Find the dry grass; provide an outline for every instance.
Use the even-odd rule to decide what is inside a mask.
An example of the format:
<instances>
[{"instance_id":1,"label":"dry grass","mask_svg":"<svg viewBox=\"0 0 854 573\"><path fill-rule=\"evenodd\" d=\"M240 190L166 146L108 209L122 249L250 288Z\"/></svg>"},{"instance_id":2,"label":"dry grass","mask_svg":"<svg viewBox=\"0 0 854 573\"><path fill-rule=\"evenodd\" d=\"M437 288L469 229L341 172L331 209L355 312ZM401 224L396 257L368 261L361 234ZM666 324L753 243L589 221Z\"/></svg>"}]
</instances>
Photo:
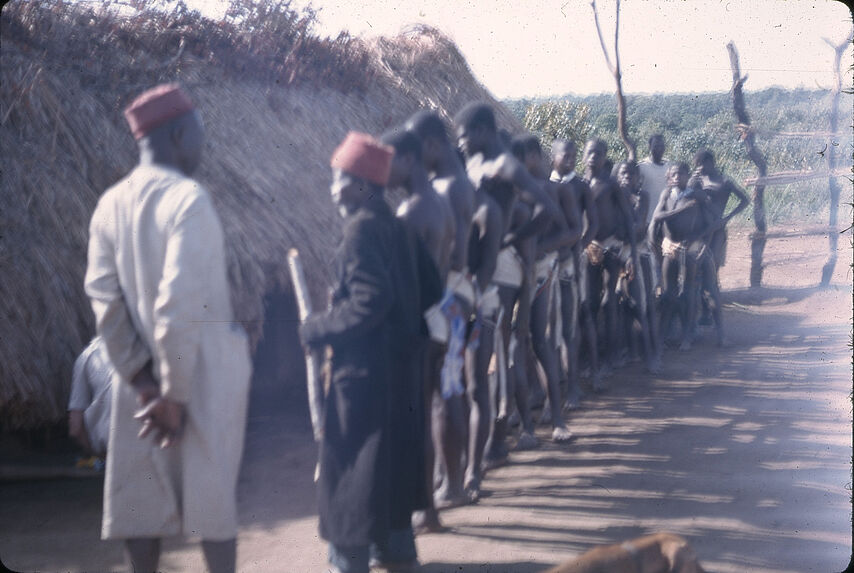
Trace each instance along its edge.
<instances>
[{"instance_id":1,"label":"dry grass","mask_svg":"<svg viewBox=\"0 0 854 573\"><path fill-rule=\"evenodd\" d=\"M85 268L88 222L99 195L134 165L137 152L119 111L140 90L162 81L180 81L188 88L204 115L209 144L198 178L210 190L218 206L226 234L234 308L256 344L262 333L265 293L290 289L285 256L288 248L297 247L307 261L310 286L317 300L323 300L330 276L329 261L339 237L339 222L328 195L330 153L349 129L377 134L400 123L424 105L448 117L473 98L494 101L472 76L454 45L436 31L419 27L399 37L366 44L345 37L321 48L303 34L295 65L270 71L263 64L268 55L245 33L244 44L192 44L190 32L210 25L191 14L173 14L171 20L155 13L130 19L84 11L62 3L41 3L41 12L23 2L3 9L0 60L0 145L4 174L0 183L0 317L0 424L7 428L30 428L57 421L64 415L72 363L93 332L93 319L82 286ZM499 105L499 121L514 132L520 125ZM245 63L247 46L257 49L257 69Z\"/></svg>"}]
</instances>

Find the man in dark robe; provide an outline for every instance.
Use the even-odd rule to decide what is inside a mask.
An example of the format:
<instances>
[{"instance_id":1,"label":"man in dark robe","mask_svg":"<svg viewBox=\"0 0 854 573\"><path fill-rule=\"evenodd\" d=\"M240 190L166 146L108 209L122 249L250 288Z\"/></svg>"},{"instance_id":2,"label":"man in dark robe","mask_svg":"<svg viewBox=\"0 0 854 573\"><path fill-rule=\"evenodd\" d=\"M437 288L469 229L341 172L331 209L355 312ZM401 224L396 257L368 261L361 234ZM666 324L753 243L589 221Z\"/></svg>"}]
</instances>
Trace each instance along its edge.
<instances>
[{"instance_id":1,"label":"man in dark robe","mask_svg":"<svg viewBox=\"0 0 854 573\"><path fill-rule=\"evenodd\" d=\"M345 220L342 240L336 258L338 281L329 311L308 318L300 330L305 345L332 347L331 382L324 411L318 483L320 535L330 542L329 559L334 568L345 573L368 572L370 559L380 566L414 566L416 555L411 525L411 511L425 507L426 494L423 478L424 448L420 354L426 337L422 313L439 299L442 286L436 269L423 247L393 214L384 199L383 187L388 181L393 151L365 134L350 133L330 161L335 173L331 193Z\"/></svg>"}]
</instances>

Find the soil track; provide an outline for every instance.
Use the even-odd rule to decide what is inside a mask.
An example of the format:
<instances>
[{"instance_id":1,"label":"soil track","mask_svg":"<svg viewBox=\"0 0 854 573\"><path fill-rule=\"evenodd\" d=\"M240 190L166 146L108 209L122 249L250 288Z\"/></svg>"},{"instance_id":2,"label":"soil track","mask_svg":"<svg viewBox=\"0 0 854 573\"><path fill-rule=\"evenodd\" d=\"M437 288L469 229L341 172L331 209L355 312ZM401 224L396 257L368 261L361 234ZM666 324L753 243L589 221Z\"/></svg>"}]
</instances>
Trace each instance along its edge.
<instances>
[{"instance_id":1,"label":"soil track","mask_svg":"<svg viewBox=\"0 0 854 573\"><path fill-rule=\"evenodd\" d=\"M825 237L798 237L768 241L764 289L747 290L749 248L747 235L732 235L729 261L722 274L729 349L717 350L708 334L689 352L666 352L664 373L652 378L633 365L612 376L610 393L585 399L584 408L568 418L576 439L563 448L545 442L539 450L511 455L511 464L491 472L484 483L486 497L477 505L444 512L443 520L452 532L418 537L419 553L426 572L533 572L583 552L595 544L612 543L654 531L671 531L688 537L709 572L842 572L851 556L851 371L852 253L848 234L841 240L840 258L831 288L816 289L826 246ZM325 546L317 537L312 476L315 452L299 391L254 404L240 489L241 522L239 571L325 571ZM97 479L5 483L0 486L0 556L14 570L67 571L121 571L120 545L99 540L101 482ZM164 571L203 571L198 544L174 540L167 542L161 564Z\"/></svg>"}]
</instances>

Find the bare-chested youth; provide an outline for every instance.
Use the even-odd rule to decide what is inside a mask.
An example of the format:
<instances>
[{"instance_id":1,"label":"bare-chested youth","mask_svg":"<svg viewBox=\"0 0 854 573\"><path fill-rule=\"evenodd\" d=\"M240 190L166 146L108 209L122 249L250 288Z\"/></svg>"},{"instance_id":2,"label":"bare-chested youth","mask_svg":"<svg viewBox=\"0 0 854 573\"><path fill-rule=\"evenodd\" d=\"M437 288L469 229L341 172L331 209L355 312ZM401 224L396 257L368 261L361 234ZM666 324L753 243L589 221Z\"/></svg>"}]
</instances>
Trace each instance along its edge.
<instances>
[{"instance_id":1,"label":"bare-chested youth","mask_svg":"<svg viewBox=\"0 0 854 573\"><path fill-rule=\"evenodd\" d=\"M625 310L627 338L630 347L634 348L633 321L638 323L648 371L655 373L660 369L660 350L657 337L657 317L654 312L652 256L646 240L648 215L650 211L650 196L639 186L639 170L634 162L622 161L615 168L615 179L628 200L633 216L633 232L637 249L637 258L633 263L633 273L629 273L627 268L621 277L621 288L626 302L623 306Z\"/></svg>"},{"instance_id":2,"label":"bare-chested youth","mask_svg":"<svg viewBox=\"0 0 854 573\"><path fill-rule=\"evenodd\" d=\"M724 338L718 279L718 271L725 263L726 257L727 237L726 224L749 205L749 198L732 180L725 178L716 166L714 154L709 149L703 149L696 154L694 161L695 170L693 176L699 178L701 185L709 200L708 204L716 220L715 227L709 240L709 246L713 260L702 259L700 273L702 289L708 294L711 304L703 297L703 313L702 324L708 324L710 310L715 325L718 345L723 345ZM726 205L733 194L739 203L725 216Z\"/></svg>"},{"instance_id":3,"label":"bare-chested youth","mask_svg":"<svg viewBox=\"0 0 854 573\"><path fill-rule=\"evenodd\" d=\"M607 146L603 140L594 139L587 142L584 151L585 178L589 183L597 208L599 226L596 235L586 250L587 287L590 298L590 308L595 320L601 302L605 312L606 346L611 365L617 365L619 355L615 289L619 275L628 262L636 258L633 218L627 199L606 169L607 161Z\"/></svg>"},{"instance_id":4,"label":"bare-chested youth","mask_svg":"<svg viewBox=\"0 0 854 573\"><path fill-rule=\"evenodd\" d=\"M411 131L397 130L383 136L382 142L394 148L395 152L391 166L388 187L405 189L408 198L399 206L397 216L422 240L438 269L441 279L445 281L449 270L452 251L455 239L455 220L450 204L436 193L429 181L422 160L422 146L420 138ZM437 342L435 333L426 347L424 357L424 376L423 380L425 424L425 470L424 479L428 493L433 491L433 468L434 455L431 426L431 412L432 396L439 386L446 347L443 343ZM420 532L441 530L438 514L430 496L427 508L413 514L413 525L416 531Z\"/></svg>"},{"instance_id":5,"label":"bare-chested youth","mask_svg":"<svg viewBox=\"0 0 854 573\"><path fill-rule=\"evenodd\" d=\"M518 153L531 175L540 182L555 202L561 206L561 219L540 226L536 235L537 241L534 256L534 290L531 305L531 334L534 351L546 375L548 401L550 408L550 418L553 428L553 440L558 442L567 441L572 437L561 416L562 403L561 396L561 370L559 361L558 346L562 333L557 332L558 321L556 314L560 310L555 308L558 301L558 251L563 248L571 249L581 236L578 211L572 191L567 185L549 181L540 145L536 137L529 135L514 140L514 154Z\"/></svg>"},{"instance_id":6,"label":"bare-chested youth","mask_svg":"<svg viewBox=\"0 0 854 573\"><path fill-rule=\"evenodd\" d=\"M593 378L593 388L598 391L602 389L599 365L596 329L589 307L586 284L586 271L581 264L583 250L589 245L598 231L598 217L590 186L576 173L577 145L571 140L555 140L552 145L552 169L550 180L567 184L572 191L581 216L582 226L582 237L573 247L559 249L560 271L561 305L563 332L567 353L568 390L565 407L571 409L579 407L582 394L579 376L579 354L582 338L587 341L588 351L587 355Z\"/></svg>"},{"instance_id":7,"label":"bare-chested youth","mask_svg":"<svg viewBox=\"0 0 854 573\"><path fill-rule=\"evenodd\" d=\"M713 217L706 205L708 200L699 185L691 188L687 187L689 170L687 163L679 163L670 167L668 174L668 187L664 192L653 216L650 233L655 235L660 224L663 232L662 250L663 256L660 334L666 337L673 314L678 313L682 322L681 349L690 348L693 331L692 321L694 316L696 295L695 280L698 260L709 256L705 240L714 224Z\"/></svg>"},{"instance_id":8,"label":"bare-chested youth","mask_svg":"<svg viewBox=\"0 0 854 573\"><path fill-rule=\"evenodd\" d=\"M454 121L459 146L467 161L467 173L476 189L490 198L498 210L498 242L489 251L482 253L476 248L470 254L470 261L474 260L480 268L476 274L476 281L481 293L478 308L480 328L480 340L476 350L470 348L467 380L470 399L470 430L466 477L466 488L473 497L479 495L484 449L492 416L490 403L487 371L493 348L493 337L499 304L497 289L492 283L498 251L502 241L506 245L533 233L531 226L521 228L513 234L508 233L514 205L517 198L533 206L535 220L541 210L545 210L552 219L560 217L559 207L506 149L499 139L494 114L488 104L474 103L468 105L457 114ZM489 260L476 260L487 255Z\"/></svg>"},{"instance_id":9,"label":"bare-chested youth","mask_svg":"<svg viewBox=\"0 0 854 573\"><path fill-rule=\"evenodd\" d=\"M463 491L463 473L462 462L467 435L464 391L462 387L463 363L466 349L468 323L474 309L474 284L468 259L470 239L475 211L478 206L478 225L482 226L486 221L485 212L489 210L488 205L476 204L475 191L468 178L456 148L451 144L445 124L435 112L421 110L407 121L406 128L419 136L422 144L422 160L434 189L451 206L455 220L455 239L449 262L450 266L446 283L448 296L442 309L448 321L449 331L448 350L442 367L440 391L432 394L432 429L437 472L436 482L439 486L434 496L436 506L441 509L456 506L468 501Z\"/></svg>"}]
</instances>

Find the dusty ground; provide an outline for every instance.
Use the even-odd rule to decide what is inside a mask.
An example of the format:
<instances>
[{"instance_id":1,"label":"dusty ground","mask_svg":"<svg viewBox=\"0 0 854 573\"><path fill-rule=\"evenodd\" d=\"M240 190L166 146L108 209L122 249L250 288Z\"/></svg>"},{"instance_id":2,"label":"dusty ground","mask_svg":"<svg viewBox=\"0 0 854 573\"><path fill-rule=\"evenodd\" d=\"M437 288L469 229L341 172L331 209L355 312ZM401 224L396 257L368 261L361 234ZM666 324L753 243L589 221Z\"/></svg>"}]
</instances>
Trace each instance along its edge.
<instances>
[{"instance_id":1,"label":"dusty ground","mask_svg":"<svg viewBox=\"0 0 854 573\"><path fill-rule=\"evenodd\" d=\"M709 572L842 572L851 555L851 351L850 346L852 299L849 236L844 237L832 288L816 289L827 240L821 237L769 240L764 289L748 291L748 238L744 235L731 237L729 261L721 277L725 292L725 319L732 347L723 352L712 345L709 334L692 351L666 353L664 374L651 378L632 366L614 375L610 393L586 399L585 408L568 420L577 438L566 448L545 444L537 451L513 454L510 465L491 472L484 484L487 496L476 506L455 509L442 514L450 533L421 536L417 543L425 572L532 572L576 555L597 544L617 542L649 532L667 530L687 536ZM325 545L317 538L313 483L314 452L304 412L285 419L271 412L303 410L289 395L253 411L239 495L242 521L238 561L240 572L325 571ZM101 480L95 479L0 483L0 554L5 565L16 570L63 571L119 571L122 563L119 544L99 541ZM203 571L198 544L170 541L161 562L165 571Z\"/></svg>"}]
</instances>

